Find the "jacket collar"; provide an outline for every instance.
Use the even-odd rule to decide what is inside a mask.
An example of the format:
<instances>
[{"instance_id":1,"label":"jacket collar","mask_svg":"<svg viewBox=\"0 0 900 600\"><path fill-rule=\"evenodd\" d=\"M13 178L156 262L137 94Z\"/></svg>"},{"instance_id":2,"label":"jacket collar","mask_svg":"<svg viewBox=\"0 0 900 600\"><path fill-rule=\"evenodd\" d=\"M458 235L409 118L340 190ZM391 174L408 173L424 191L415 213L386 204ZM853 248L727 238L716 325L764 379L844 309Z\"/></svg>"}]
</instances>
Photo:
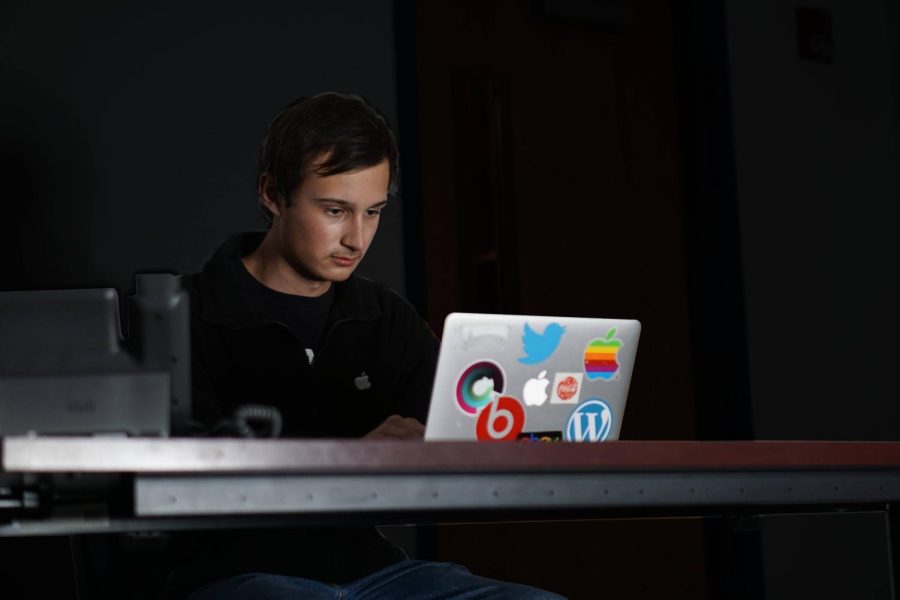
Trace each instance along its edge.
<instances>
[{"instance_id":1,"label":"jacket collar","mask_svg":"<svg viewBox=\"0 0 900 600\"><path fill-rule=\"evenodd\" d=\"M271 321L256 306L245 286L241 284L242 258L257 248L265 236L265 230L233 235L216 250L201 271L198 288L201 296L201 316L203 320L216 324L233 328L246 328L264 325ZM382 312L374 294L365 293L363 278L352 274L346 281L334 283L335 299L329 318L329 324L341 320L373 320L381 316Z\"/></svg>"}]
</instances>

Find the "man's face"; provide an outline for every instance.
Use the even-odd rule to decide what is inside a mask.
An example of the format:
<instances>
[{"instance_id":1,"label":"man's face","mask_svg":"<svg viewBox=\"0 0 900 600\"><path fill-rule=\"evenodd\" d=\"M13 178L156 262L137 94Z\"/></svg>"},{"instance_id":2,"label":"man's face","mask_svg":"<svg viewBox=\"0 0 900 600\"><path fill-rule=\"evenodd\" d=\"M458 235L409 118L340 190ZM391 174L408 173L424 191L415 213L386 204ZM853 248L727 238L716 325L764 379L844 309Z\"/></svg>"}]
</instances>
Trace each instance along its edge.
<instances>
[{"instance_id":1,"label":"man's face","mask_svg":"<svg viewBox=\"0 0 900 600\"><path fill-rule=\"evenodd\" d=\"M338 282L348 278L365 254L377 230L381 211L386 204L389 181L389 163L385 161L373 167L324 177L311 171L292 195L290 204L280 203L272 209L275 213L271 233L275 235L281 254L296 274L310 282Z\"/></svg>"}]
</instances>

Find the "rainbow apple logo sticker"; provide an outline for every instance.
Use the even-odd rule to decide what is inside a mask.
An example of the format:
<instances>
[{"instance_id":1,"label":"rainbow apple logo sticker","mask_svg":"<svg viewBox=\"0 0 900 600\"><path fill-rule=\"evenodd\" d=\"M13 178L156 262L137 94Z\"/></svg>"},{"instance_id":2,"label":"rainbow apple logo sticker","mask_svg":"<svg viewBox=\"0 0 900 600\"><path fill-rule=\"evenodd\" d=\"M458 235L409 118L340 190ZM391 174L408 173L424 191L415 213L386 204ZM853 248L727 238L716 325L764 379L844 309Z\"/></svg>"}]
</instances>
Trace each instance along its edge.
<instances>
[{"instance_id":1,"label":"rainbow apple logo sticker","mask_svg":"<svg viewBox=\"0 0 900 600\"><path fill-rule=\"evenodd\" d=\"M622 341L614 338L617 330L615 327L608 331L604 338L597 338L589 342L585 350L584 359L585 373L589 381L598 380L610 381L616 374L619 366L617 354L622 345Z\"/></svg>"}]
</instances>

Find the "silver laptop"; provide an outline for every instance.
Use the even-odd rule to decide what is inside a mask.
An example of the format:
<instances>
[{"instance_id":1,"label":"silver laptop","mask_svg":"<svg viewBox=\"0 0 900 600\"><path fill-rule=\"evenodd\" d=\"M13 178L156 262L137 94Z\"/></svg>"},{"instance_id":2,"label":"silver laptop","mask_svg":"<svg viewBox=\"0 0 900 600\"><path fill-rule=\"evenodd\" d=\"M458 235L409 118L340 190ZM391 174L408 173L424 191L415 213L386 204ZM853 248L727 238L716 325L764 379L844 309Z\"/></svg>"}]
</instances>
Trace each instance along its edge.
<instances>
[{"instance_id":1,"label":"silver laptop","mask_svg":"<svg viewBox=\"0 0 900 600\"><path fill-rule=\"evenodd\" d=\"M618 439L624 413L641 327L637 320L452 313L445 322L425 435L425 440L542 441L595 442Z\"/></svg>"}]
</instances>

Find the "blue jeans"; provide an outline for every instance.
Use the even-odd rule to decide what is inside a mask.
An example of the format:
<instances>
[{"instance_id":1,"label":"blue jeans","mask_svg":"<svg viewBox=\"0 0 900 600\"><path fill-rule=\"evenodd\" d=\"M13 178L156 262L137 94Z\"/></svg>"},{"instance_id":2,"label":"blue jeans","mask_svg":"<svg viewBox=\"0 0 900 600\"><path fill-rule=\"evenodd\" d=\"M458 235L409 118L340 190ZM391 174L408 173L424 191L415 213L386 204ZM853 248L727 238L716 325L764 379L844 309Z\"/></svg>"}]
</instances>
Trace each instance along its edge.
<instances>
[{"instance_id":1,"label":"blue jeans","mask_svg":"<svg viewBox=\"0 0 900 600\"><path fill-rule=\"evenodd\" d=\"M247 573L209 584L191 594L188 600L286 600L290 599L307 600L452 600L497 600L504 599L527 600L564 600L562 596L524 585L503 582L473 575L462 565L414 560L404 560L348 584L334 585L301 578L261 573Z\"/></svg>"}]
</instances>

